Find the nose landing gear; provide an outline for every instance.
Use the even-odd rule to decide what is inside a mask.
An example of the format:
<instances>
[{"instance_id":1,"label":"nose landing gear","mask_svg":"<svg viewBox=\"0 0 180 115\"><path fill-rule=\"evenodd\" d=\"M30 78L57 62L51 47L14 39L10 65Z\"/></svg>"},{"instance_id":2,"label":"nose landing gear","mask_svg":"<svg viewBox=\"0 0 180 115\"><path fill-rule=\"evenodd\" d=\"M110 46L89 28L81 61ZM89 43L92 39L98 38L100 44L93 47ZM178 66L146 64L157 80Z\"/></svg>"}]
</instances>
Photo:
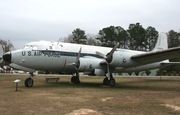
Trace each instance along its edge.
<instances>
[{"instance_id":1,"label":"nose landing gear","mask_svg":"<svg viewBox=\"0 0 180 115\"><path fill-rule=\"evenodd\" d=\"M34 83L33 77L36 76L32 73L30 73L30 77L26 79L24 83L26 87L32 87Z\"/></svg>"}]
</instances>

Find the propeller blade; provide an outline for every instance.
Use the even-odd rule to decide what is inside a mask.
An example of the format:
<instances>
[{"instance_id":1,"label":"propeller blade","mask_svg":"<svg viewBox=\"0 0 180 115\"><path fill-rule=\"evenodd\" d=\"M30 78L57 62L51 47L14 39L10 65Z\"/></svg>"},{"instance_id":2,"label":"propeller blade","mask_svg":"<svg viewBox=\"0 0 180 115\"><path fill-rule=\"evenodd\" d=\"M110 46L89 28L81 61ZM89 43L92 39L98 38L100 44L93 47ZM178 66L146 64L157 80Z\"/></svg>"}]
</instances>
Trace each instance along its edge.
<instances>
[{"instance_id":1,"label":"propeller blade","mask_svg":"<svg viewBox=\"0 0 180 115\"><path fill-rule=\"evenodd\" d=\"M100 56L106 59L107 58L106 55L103 54L103 53L96 51L95 53Z\"/></svg>"},{"instance_id":2,"label":"propeller blade","mask_svg":"<svg viewBox=\"0 0 180 115\"><path fill-rule=\"evenodd\" d=\"M82 46L79 51L78 55L75 62L77 64L79 62L80 54L81 56Z\"/></svg>"},{"instance_id":3,"label":"propeller blade","mask_svg":"<svg viewBox=\"0 0 180 115\"><path fill-rule=\"evenodd\" d=\"M0 63L4 62L3 61L3 56L5 53L4 49L2 45L0 45Z\"/></svg>"},{"instance_id":4,"label":"propeller blade","mask_svg":"<svg viewBox=\"0 0 180 115\"><path fill-rule=\"evenodd\" d=\"M75 66L76 70L79 65L79 61L82 49L82 46L79 51L77 58L76 56L76 61L72 63L66 64L69 66Z\"/></svg>"},{"instance_id":5,"label":"propeller blade","mask_svg":"<svg viewBox=\"0 0 180 115\"><path fill-rule=\"evenodd\" d=\"M107 56L107 58L110 58L116 50L116 49L119 45L119 41L109 53Z\"/></svg>"},{"instance_id":6,"label":"propeller blade","mask_svg":"<svg viewBox=\"0 0 180 115\"><path fill-rule=\"evenodd\" d=\"M113 54L116 50L116 49L119 45L119 41L110 52L106 55L103 54L103 53L96 51L95 53L100 56L104 58L106 61L106 63L110 63L111 62L111 58Z\"/></svg>"}]
</instances>

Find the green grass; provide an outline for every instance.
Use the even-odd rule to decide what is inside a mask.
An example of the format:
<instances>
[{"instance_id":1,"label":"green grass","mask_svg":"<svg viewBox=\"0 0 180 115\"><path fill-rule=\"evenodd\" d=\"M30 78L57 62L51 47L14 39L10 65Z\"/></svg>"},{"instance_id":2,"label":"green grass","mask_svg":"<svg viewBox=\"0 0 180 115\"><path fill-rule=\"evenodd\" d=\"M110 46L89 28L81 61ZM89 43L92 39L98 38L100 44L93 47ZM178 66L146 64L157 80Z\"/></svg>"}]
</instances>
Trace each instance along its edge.
<instances>
[{"instance_id":1,"label":"green grass","mask_svg":"<svg viewBox=\"0 0 180 115\"><path fill-rule=\"evenodd\" d=\"M53 82L45 83L45 77L41 76L35 76L34 81L34 86L31 88L26 88L24 85L24 81L28 76L17 75L13 76L9 75L0 75L0 115L17 115L21 114L26 115L50 115L48 114L63 115L69 113L75 110L78 110L83 108L90 109L94 110L104 115L127 115L131 114L136 115L143 114L150 115L154 114L159 115L173 115L180 114L180 110L176 111L171 108L164 107L160 104L168 104L178 106L180 106L180 78L164 78L160 81L159 78L119 78L115 78L117 83L115 87L110 87L102 85L103 77L81 77L81 84L74 84L70 83L70 77L60 77L60 81L57 83ZM15 83L13 82L15 79L19 79L23 80L19 84L18 91L15 91Z\"/></svg>"}]
</instances>

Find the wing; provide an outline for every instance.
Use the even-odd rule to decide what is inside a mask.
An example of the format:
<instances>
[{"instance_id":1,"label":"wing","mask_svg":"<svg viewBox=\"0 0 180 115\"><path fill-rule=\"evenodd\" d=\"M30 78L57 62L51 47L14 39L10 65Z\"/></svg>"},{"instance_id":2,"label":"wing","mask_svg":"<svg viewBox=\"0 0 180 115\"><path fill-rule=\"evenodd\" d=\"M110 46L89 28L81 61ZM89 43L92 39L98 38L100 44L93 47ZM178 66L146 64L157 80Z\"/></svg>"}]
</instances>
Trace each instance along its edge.
<instances>
[{"instance_id":1,"label":"wing","mask_svg":"<svg viewBox=\"0 0 180 115\"><path fill-rule=\"evenodd\" d=\"M141 54L135 55L132 56L131 59L140 63L143 65L144 64L148 64L150 63L162 61L167 59L171 59L175 58L180 57L180 47L174 47L176 48L172 48L165 50L164 50L153 52L149 52Z\"/></svg>"}]
</instances>

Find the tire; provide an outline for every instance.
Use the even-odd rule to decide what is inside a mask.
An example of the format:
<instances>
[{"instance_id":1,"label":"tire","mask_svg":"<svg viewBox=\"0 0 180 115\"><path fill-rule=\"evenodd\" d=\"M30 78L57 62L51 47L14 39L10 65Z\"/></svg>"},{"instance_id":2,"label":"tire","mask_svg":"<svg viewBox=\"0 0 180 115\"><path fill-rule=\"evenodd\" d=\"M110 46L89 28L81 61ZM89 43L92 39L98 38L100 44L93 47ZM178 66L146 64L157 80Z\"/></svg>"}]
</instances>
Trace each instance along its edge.
<instances>
[{"instance_id":1,"label":"tire","mask_svg":"<svg viewBox=\"0 0 180 115\"><path fill-rule=\"evenodd\" d=\"M34 80L31 78L27 78L25 81L25 86L28 87L32 87L34 83Z\"/></svg>"},{"instance_id":2,"label":"tire","mask_svg":"<svg viewBox=\"0 0 180 115\"><path fill-rule=\"evenodd\" d=\"M74 76L72 77L71 78L71 82L77 84L81 83L80 82L78 77Z\"/></svg>"},{"instance_id":3,"label":"tire","mask_svg":"<svg viewBox=\"0 0 180 115\"><path fill-rule=\"evenodd\" d=\"M108 86L114 87L116 83L114 78L112 79L110 79L108 84L110 85Z\"/></svg>"},{"instance_id":4,"label":"tire","mask_svg":"<svg viewBox=\"0 0 180 115\"><path fill-rule=\"evenodd\" d=\"M108 85L108 77L105 77L103 81L103 85Z\"/></svg>"},{"instance_id":5,"label":"tire","mask_svg":"<svg viewBox=\"0 0 180 115\"><path fill-rule=\"evenodd\" d=\"M78 84L80 83L80 81L78 77L75 77L75 83Z\"/></svg>"},{"instance_id":6,"label":"tire","mask_svg":"<svg viewBox=\"0 0 180 115\"><path fill-rule=\"evenodd\" d=\"M72 76L71 78L71 82L74 83L75 81L75 76Z\"/></svg>"}]
</instances>

